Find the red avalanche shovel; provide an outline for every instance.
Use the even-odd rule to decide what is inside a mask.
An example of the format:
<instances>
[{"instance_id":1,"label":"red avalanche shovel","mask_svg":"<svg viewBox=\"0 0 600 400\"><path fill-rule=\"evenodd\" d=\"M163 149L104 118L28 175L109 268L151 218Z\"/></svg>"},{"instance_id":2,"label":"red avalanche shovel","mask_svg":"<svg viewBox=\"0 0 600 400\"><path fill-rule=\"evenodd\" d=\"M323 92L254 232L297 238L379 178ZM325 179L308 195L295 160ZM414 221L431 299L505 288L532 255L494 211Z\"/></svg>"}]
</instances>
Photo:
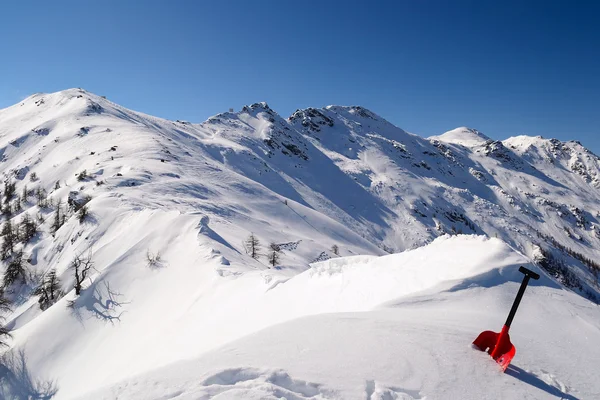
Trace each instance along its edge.
<instances>
[{"instance_id":1,"label":"red avalanche shovel","mask_svg":"<svg viewBox=\"0 0 600 400\"><path fill-rule=\"evenodd\" d=\"M532 271L522 266L518 270L525 275L515 300L510 311L507 319L500 333L489 331L484 331L477 337L473 343L479 350L488 352L491 356L501 367L504 372L516 353L516 349L510 340L509 329L530 279L538 280L540 276Z\"/></svg>"}]
</instances>

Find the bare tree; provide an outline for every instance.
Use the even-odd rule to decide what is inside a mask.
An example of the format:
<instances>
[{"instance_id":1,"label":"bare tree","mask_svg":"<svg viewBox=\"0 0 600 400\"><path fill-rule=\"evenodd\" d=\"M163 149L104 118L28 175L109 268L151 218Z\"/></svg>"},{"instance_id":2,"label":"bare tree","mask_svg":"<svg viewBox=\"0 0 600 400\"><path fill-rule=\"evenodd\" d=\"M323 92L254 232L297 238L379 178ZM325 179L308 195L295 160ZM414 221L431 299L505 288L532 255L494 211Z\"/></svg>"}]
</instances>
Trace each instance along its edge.
<instances>
[{"instance_id":1,"label":"bare tree","mask_svg":"<svg viewBox=\"0 0 600 400\"><path fill-rule=\"evenodd\" d=\"M149 249L148 250L146 255L147 263L148 267L153 268L157 268L161 266L162 265L162 261L160 252L155 253L151 253Z\"/></svg>"},{"instance_id":2,"label":"bare tree","mask_svg":"<svg viewBox=\"0 0 600 400\"><path fill-rule=\"evenodd\" d=\"M70 269L73 269L75 278L75 291L76 295L80 295L80 294L84 280L88 277L90 271L93 267L92 255L91 250L85 258L82 254L77 254L71 263Z\"/></svg>"},{"instance_id":3,"label":"bare tree","mask_svg":"<svg viewBox=\"0 0 600 400\"><path fill-rule=\"evenodd\" d=\"M257 238L252 232L246 240L245 239L244 245L247 254L249 254L252 258L257 259L260 257L260 242L258 238Z\"/></svg>"},{"instance_id":4,"label":"bare tree","mask_svg":"<svg viewBox=\"0 0 600 400\"><path fill-rule=\"evenodd\" d=\"M331 250L334 254L339 256L339 248L335 243L331 248Z\"/></svg>"},{"instance_id":5,"label":"bare tree","mask_svg":"<svg viewBox=\"0 0 600 400\"><path fill-rule=\"evenodd\" d=\"M269 246L269 250L268 259L269 263L274 267L280 262L281 256L281 249L279 245L273 242L271 242Z\"/></svg>"}]
</instances>

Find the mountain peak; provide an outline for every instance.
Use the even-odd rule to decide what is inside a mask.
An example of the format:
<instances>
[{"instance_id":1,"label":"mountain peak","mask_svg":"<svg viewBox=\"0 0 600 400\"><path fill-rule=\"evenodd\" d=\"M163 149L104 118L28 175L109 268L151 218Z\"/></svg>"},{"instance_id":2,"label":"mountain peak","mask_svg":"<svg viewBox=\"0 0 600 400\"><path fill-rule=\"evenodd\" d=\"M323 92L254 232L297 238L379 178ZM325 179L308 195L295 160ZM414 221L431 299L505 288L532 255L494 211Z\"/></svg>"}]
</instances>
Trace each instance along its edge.
<instances>
[{"instance_id":1,"label":"mountain peak","mask_svg":"<svg viewBox=\"0 0 600 400\"><path fill-rule=\"evenodd\" d=\"M274 114L274 110L272 110L266 102L259 102L248 105L243 106L241 111L247 113L251 114L255 114L261 112L267 112L270 114Z\"/></svg>"},{"instance_id":2,"label":"mountain peak","mask_svg":"<svg viewBox=\"0 0 600 400\"><path fill-rule=\"evenodd\" d=\"M297 109L287 120L292 124L300 124L302 127L314 132L319 132L323 126L327 126L331 127L334 125L334 121L331 117L327 116L323 109L319 109L310 107L305 109Z\"/></svg>"},{"instance_id":3,"label":"mountain peak","mask_svg":"<svg viewBox=\"0 0 600 400\"><path fill-rule=\"evenodd\" d=\"M479 131L475 129L466 127L459 127L443 134L438 136L433 136L428 139L433 140L438 140L443 142L457 144L462 145L468 147L473 147L482 145L491 140L491 139Z\"/></svg>"},{"instance_id":4,"label":"mountain peak","mask_svg":"<svg viewBox=\"0 0 600 400\"><path fill-rule=\"evenodd\" d=\"M330 105L325 107L325 109L332 111L339 114L344 114L346 113L351 115L369 119L377 120L381 118L378 115L371 111L361 106L346 106Z\"/></svg>"},{"instance_id":5,"label":"mountain peak","mask_svg":"<svg viewBox=\"0 0 600 400\"><path fill-rule=\"evenodd\" d=\"M301 125L301 130L306 130L314 132L320 132L323 127L333 127L337 122L345 126L349 122L357 126L368 125L378 122L389 123L371 111L361 106L351 106L329 105L322 108L315 108L311 107L304 109L297 109L287 120L293 125Z\"/></svg>"}]
</instances>

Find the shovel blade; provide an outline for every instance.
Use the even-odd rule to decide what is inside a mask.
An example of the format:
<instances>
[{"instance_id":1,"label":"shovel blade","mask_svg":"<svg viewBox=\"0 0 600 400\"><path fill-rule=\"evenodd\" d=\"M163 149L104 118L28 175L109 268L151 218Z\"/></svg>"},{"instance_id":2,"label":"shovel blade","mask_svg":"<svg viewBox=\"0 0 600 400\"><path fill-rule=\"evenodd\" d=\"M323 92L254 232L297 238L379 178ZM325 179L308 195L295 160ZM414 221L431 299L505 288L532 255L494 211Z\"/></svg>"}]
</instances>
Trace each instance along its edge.
<instances>
[{"instance_id":1,"label":"shovel blade","mask_svg":"<svg viewBox=\"0 0 600 400\"><path fill-rule=\"evenodd\" d=\"M478 336L472 344L482 351L487 351L489 355L492 353L498 341L499 333L491 331L482 331Z\"/></svg>"},{"instance_id":2,"label":"shovel blade","mask_svg":"<svg viewBox=\"0 0 600 400\"><path fill-rule=\"evenodd\" d=\"M510 337L508 333L508 327L504 326L501 332L497 333L492 331L484 331L477 337L473 343L479 350L488 352L495 361L499 364L503 371L505 371L516 353L516 349L510 341Z\"/></svg>"},{"instance_id":3,"label":"shovel blade","mask_svg":"<svg viewBox=\"0 0 600 400\"><path fill-rule=\"evenodd\" d=\"M511 343L509 350L501 355L495 361L499 364L503 371L505 371L509 365L514 356L516 352L516 348Z\"/></svg>"}]
</instances>

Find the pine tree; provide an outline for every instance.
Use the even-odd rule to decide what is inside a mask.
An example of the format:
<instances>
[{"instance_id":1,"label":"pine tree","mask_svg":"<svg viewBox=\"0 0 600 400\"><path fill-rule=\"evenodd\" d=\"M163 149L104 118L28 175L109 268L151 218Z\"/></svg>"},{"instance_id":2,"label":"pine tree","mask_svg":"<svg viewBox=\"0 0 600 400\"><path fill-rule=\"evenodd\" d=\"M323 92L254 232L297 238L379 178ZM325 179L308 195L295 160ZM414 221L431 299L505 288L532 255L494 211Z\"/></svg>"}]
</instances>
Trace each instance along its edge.
<instances>
[{"instance_id":1,"label":"pine tree","mask_svg":"<svg viewBox=\"0 0 600 400\"><path fill-rule=\"evenodd\" d=\"M21 198L24 203L28 202L29 194L29 192L26 184L23 188Z\"/></svg>"},{"instance_id":2,"label":"pine tree","mask_svg":"<svg viewBox=\"0 0 600 400\"><path fill-rule=\"evenodd\" d=\"M20 232L19 236L23 243L28 243L37 233L37 225L35 221L30 217L28 213L24 213L24 214L19 227Z\"/></svg>"},{"instance_id":3,"label":"pine tree","mask_svg":"<svg viewBox=\"0 0 600 400\"><path fill-rule=\"evenodd\" d=\"M83 181L88 178L87 170L83 169L78 175L77 173L77 180L79 181Z\"/></svg>"},{"instance_id":4,"label":"pine tree","mask_svg":"<svg viewBox=\"0 0 600 400\"><path fill-rule=\"evenodd\" d=\"M260 242L258 238L252 233L251 233L244 243L244 246L246 250L246 253L250 255L252 258L257 259L260 257Z\"/></svg>"},{"instance_id":5,"label":"pine tree","mask_svg":"<svg viewBox=\"0 0 600 400\"><path fill-rule=\"evenodd\" d=\"M335 255L339 255L339 248L335 243L331 248L331 250Z\"/></svg>"},{"instance_id":6,"label":"pine tree","mask_svg":"<svg viewBox=\"0 0 600 400\"><path fill-rule=\"evenodd\" d=\"M26 281L26 271L23 262L23 255L22 250L18 252L14 253L12 258L7 267L4 275L3 284L3 288L7 288L20 279L24 284Z\"/></svg>"},{"instance_id":7,"label":"pine tree","mask_svg":"<svg viewBox=\"0 0 600 400\"><path fill-rule=\"evenodd\" d=\"M13 213L12 207L10 203L5 203L1 206L2 210L1 211L4 216L8 219L12 216L12 211Z\"/></svg>"},{"instance_id":8,"label":"pine tree","mask_svg":"<svg viewBox=\"0 0 600 400\"><path fill-rule=\"evenodd\" d=\"M54 221L51 228L54 235L57 232L64 223L65 219L64 215L62 213L62 202L60 199L57 204L54 219Z\"/></svg>"},{"instance_id":9,"label":"pine tree","mask_svg":"<svg viewBox=\"0 0 600 400\"><path fill-rule=\"evenodd\" d=\"M22 210L22 206L21 199L19 195L16 195L13 204L12 208L14 212L18 212Z\"/></svg>"},{"instance_id":10,"label":"pine tree","mask_svg":"<svg viewBox=\"0 0 600 400\"><path fill-rule=\"evenodd\" d=\"M45 208L48 206L47 197L47 193L45 189L38 187L35 191L35 196L37 201L37 205L41 208Z\"/></svg>"},{"instance_id":11,"label":"pine tree","mask_svg":"<svg viewBox=\"0 0 600 400\"><path fill-rule=\"evenodd\" d=\"M77 212L77 217L80 223L83 223L88 215L89 214L89 210L87 206L88 205L84 205L80 207Z\"/></svg>"},{"instance_id":12,"label":"pine tree","mask_svg":"<svg viewBox=\"0 0 600 400\"><path fill-rule=\"evenodd\" d=\"M273 242L271 242L269 246L269 250L268 259L269 263L274 267L280 262L280 257L281 249L279 245Z\"/></svg>"},{"instance_id":13,"label":"pine tree","mask_svg":"<svg viewBox=\"0 0 600 400\"><path fill-rule=\"evenodd\" d=\"M3 238L2 246L0 252L0 259L4 260L8 259L13 252L14 251L14 247L17 241L17 236L10 219L5 222L0 233Z\"/></svg>"},{"instance_id":14,"label":"pine tree","mask_svg":"<svg viewBox=\"0 0 600 400\"><path fill-rule=\"evenodd\" d=\"M8 180L6 181L5 182L5 187L4 191L5 199L4 198L5 204L8 204L16 192L16 185L13 181Z\"/></svg>"},{"instance_id":15,"label":"pine tree","mask_svg":"<svg viewBox=\"0 0 600 400\"><path fill-rule=\"evenodd\" d=\"M11 310L10 303L10 301L4 297L2 292L0 292L0 311L6 312ZM3 326L0 326L0 337L9 337L11 336L8 329ZM7 346L7 345L4 341L0 339L0 346Z\"/></svg>"},{"instance_id":16,"label":"pine tree","mask_svg":"<svg viewBox=\"0 0 600 400\"><path fill-rule=\"evenodd\" d=\"M44 278L42 282L35 291L34 294L39 296L38 301L41 309L45 310L57 301L62 296L62 292L60 290L60 283L56 273L56 269L52 269Z\"/></svg>"}]
</instances>

